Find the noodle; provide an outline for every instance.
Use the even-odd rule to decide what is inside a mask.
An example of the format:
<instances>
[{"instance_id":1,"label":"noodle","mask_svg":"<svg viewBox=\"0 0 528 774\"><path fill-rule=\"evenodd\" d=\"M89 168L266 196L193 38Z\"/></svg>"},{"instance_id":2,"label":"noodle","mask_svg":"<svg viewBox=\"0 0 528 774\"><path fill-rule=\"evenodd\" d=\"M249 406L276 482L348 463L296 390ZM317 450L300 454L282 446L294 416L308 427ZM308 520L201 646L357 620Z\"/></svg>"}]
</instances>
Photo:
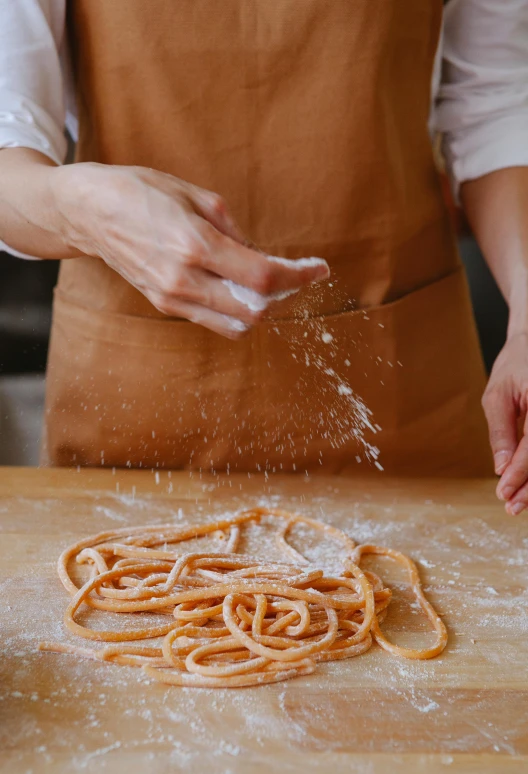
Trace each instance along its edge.
<instances>
[{"instance_id":1,"label":"noodle","mask_svg":"<svg viewBox=\"0 0 528 774\"><path fill-rule=\"evenodd\" d=\"M74 544L61 554L58 565L59 578L72 598L63 618L67 629L83 639L113 644L97 649L58 643L40 643L39 650L78 655L85 658L142 668L153 679L171 685L206 687L237 687L266 684L313 673L317 662L348 658L364 653L376 641L385 651L409 659L429 659L441 653L447 644L447 633L443 622L424 595L415 563L396 550L369 545L356 546L353 540L335 527L278 509L254 508L234 517L212 523L182 527L162 525L127 528L102 533ZM425 649L405 648L390 642L380 628L390 602L391 592L376 574L360 568L362 557L373 554L389 557L406 568L415 599L433 626L436 636L435 644ZM327 576L288 542L288 535L297 523L338 541L346 551L341 574ZM237 553L244 525L260 523L266 517L275 527L275 544L289 559L283 562ZM82 605L123 616L125 624L116 631L91 629L75 620ZM180 553L185 541L210 536L222 544L223 552L208 551ZM68 570L72 560L90 567L90 577L79 589ZM144 612L166 616L167 622L152 626L125 628L127 623L141 621ZM160 644L130 644L163 638Z\"/></svg>"}]
</instances>

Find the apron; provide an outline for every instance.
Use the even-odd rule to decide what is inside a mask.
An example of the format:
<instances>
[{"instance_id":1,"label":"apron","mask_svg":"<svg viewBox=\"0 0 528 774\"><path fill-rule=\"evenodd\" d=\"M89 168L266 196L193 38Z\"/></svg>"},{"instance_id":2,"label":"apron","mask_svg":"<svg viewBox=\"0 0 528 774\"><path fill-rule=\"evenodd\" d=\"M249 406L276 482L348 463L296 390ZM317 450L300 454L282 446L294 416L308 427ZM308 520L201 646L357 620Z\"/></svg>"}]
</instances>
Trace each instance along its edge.
<instances>
[{"instance_id":1,"label":"apron","mask_svg":"<svg viewBox=\"0 0 528 774\"><path fill-rule=\"evenodd\" d=\"M223 195L246 235L265 252L293 259L314 254L328 260L332 277L282 306L276 318L255 327L243 341L233 342L185 320L166 317L100 259L84 258L63 261L55 297L47 383L47 446L51 464L217 470L362 474L382 468L397 475L482 475L493 472L480 399L485 379L466 283L446 212L427 128L432 67L441 24L442 0L175 0L71 0L68 25L79 101L80 133L76 161L145 166L161 170Z\"/></svg>"}]
</instances>

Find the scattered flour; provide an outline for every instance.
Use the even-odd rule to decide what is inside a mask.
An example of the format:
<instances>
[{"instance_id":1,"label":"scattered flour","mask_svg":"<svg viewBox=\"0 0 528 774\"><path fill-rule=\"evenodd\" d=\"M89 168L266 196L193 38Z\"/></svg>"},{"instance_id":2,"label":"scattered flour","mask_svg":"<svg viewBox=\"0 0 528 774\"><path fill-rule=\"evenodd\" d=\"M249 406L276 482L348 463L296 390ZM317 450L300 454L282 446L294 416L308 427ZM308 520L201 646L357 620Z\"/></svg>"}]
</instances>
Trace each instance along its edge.
<instances>
[{"instance_id":1,"label":"scattered flour","mask_svg":"<svg viewBox=\"0 0 528 774\"><path fill-rule=\"evenodd\" d=\"M413 705L419 712L426 713L439 709L440 705L436 701L432 700L425 705L421 705L417 703L413 703Z\"/></svg>"},{"instance_id":2,"label":"scattered flour","mask_svg":"<svg viewBox=\"0 0 528 774\"><path fill-rule=\"evenodd\" d=\"M375 726L353 723L366 712L383 723L406 705L412 725L434 735L447 760L452 753L499 751L513 755L522 753L524 717L521 692L507 690L515 681L526 659L526 572L528 541L513 523L477 516L461 519L457 508L437 499L434 514L424 502L407 514L407 500L387 495L381 502L361 487L351 498L347 485L311 482L304 495L290 496L279 485L253 495L260 506L280 506L340 525L357 541L389 545L408 552L429 568L427 592L445 615L452 637L447 656L425 662L403 662L389 657L376 647L358 658L322 666L325 683L314 677L248 691L168 689L147 682L138 670L37 653L39 640L73 641L61 623L66 596L53 571L0 580L1 642L5 660L0 696L0 747L6 751L5 771L54 771L66 760L72 772L112 771L133 758L147 772L156 764L167 770L199 774L208 770L225 772L257 769L261 757L269 763L271 751L314 750L320 742L329 754L362 747L380 753L406 753L410 740L368 735ZM193 521L196 511L213 520L247 506L247 492L223 500L224 479L207 480L220 497L179 508L175 499L139 494L131 501L127 495L117 496L112 492L98 492L86 513L74 513L72 529L87 531L125 516L132 524L144 523L147 514L158 522ZM288 538L318 566L331 570L338 558L334 542L295 527ZM382 573L394 590L396 604L407 618L414 605L406 580L391 563L385 563ZM415 637L431 637L417 620L406 634L397 625L393 633L401 644L415 644ZM30 527L44 502L17 499ZM456 666L474 650L473 638L479 643L478 659L464 676ZM502 559L500 585L491 586L493 557L498 550ZM488 696L486 675L491 669L498 688ZM352 719L344 725L334 713L338 710ZM371 689L379 698L374 708L368 701ZM51 512L57 508L52 498L43 504ZM455 726L446 719L448 713L460 720ZM322 716L325 720L323 742L319 736ZM96 624L98 613L85 613ZM349 696L343 687L354 684ZM461 583L466 595L460 601ZM457 587L447 582L457 577ZM444 512L447 520L436 520Z\"/></svg>"}]
</instances>

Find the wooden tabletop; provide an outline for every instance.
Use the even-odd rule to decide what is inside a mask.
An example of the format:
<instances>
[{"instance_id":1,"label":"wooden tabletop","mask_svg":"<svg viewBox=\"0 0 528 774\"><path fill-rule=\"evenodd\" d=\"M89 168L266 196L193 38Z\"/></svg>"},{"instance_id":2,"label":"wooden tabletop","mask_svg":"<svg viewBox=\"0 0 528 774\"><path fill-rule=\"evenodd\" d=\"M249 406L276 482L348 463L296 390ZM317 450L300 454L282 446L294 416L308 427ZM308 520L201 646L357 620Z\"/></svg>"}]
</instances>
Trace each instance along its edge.
<instances>
[{"instance_id":1,"label":"wooden tabletop","mask_svg":"<svg viewBox=\"0 0 528 774\"><path fill-rule=\"evenodd\" d=\"M394 774L421 772L528 772L528 517L509 517L495 500L493 481L391 481L381 475L361 481L298 477L210 477L180 473L49 470L2 468L0 472L0 771L10 774L92 772L157 774L182 771L203 774L294 772ZM40 640L74 640L63 629L62 617L68 598L54 570L59 551L74 540L107 529L150 522L192 522L259 503L282 506L339 525L359 542L373 542L402 550L416 559L428 596L443 617L449 630L449 647L438 659L417 663L395 658L375 646L361 657L319 666L313 675L280 684L237 690L180 689L149 682L141 670L78 660L73 657L37 652ZM404 577L385 561L378 569L395 590L395 602L383 628L400 644L426 644L432 637L402 582Z\"/></svg>"}]
</instances>

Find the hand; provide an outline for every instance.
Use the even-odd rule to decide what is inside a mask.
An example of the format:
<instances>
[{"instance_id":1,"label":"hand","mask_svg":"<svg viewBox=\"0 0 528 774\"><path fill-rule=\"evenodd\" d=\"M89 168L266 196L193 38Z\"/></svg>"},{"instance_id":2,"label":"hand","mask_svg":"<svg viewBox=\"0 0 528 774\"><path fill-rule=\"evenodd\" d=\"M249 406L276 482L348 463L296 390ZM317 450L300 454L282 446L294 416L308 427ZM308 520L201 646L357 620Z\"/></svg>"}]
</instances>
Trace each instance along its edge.
<instances>
[{"instance_id":1,"label":"hand","mask_svg":"<svg viewBox=\"0 0 528 774\"><path fill-rule=\"evenodd\" d=\"M101 258L148 298L154 306L167 315L188 319L230 338L238 338L264 316L267 297L284 295L329 275L326 261L273 261L250 247L221 197L164 173L146 168L109 166L89 162L54 169L53 193L63 221L63 237L72 250ZM250 290L260 303L242 303L236 285Z\"/></svg>"},{"instance_id":2,"label":"hand","mask_svg":"<svg viewBox=\"0 0 528 774\"><path fill-rule=\"evenodd\" d=\"M494 365L483 398L483 404L489 428L491 445L495 463L495 472L501 477L497 487L497 496L502 500L507 501L506 508L507 512L513 515L521 513L528 505L528 421L526 417L528 405L528 333L517 333L509 337ZM523 421L523 433L519 442L518 438L518 421L521 417Z\"/></svg>"}]
</instances>

